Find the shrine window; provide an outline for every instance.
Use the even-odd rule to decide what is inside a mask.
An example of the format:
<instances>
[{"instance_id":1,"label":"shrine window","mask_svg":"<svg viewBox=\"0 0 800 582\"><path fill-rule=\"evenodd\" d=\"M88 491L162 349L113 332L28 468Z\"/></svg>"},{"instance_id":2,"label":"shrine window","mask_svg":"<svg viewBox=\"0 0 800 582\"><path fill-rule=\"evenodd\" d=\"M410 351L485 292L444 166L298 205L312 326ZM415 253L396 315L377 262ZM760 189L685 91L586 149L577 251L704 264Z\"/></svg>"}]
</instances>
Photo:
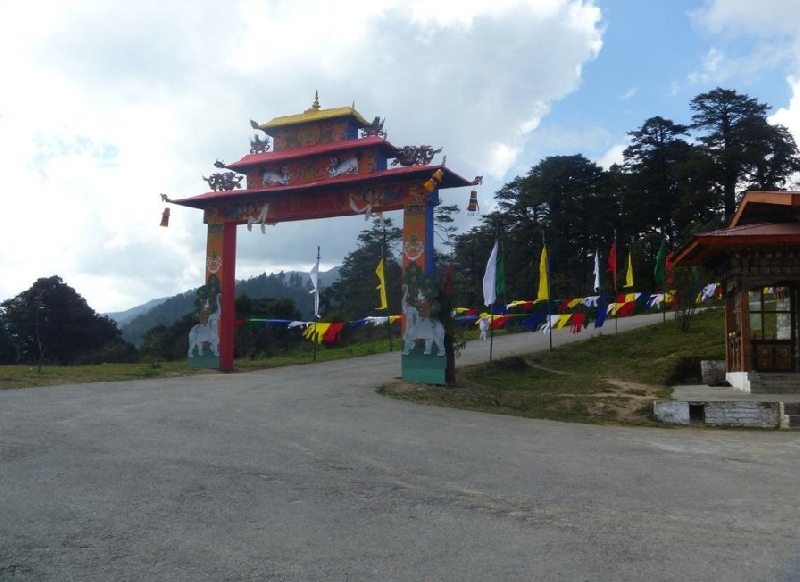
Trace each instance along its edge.
<instances>
[{"instance_id":1,"label":"shrine window","mask_svg":"<svg viewBox=\"0 0 800 582\"><path fill-rule=\"evenodd\" d=\"M749 295L750 327L751 339L756 340L788 340L792 339L791 328L791 301L790 288L786 286L775 286L762 288L751 291Z\"/></svg>"}]
</instances>

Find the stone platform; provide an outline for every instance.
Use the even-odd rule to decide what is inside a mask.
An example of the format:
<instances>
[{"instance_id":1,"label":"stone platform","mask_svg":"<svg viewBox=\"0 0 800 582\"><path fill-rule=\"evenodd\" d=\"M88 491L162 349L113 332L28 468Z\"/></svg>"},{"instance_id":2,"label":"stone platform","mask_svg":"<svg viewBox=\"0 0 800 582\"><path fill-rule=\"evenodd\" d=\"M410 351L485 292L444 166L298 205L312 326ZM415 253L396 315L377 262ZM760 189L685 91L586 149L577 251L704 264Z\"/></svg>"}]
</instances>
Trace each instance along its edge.
<instances>
[{"instance_id":1,"label":"stone platform","mask_svg":"<svg viewBox=\"0 0 800 582\"><path fill-rule=\"evenodd\" d=\"M748 393L726 386L688 385L673 387L673 400L659 400L654 403L654 412L657 419L665 424L698 425L728 427L800 430L800 394L756 394Z\"/></svg>"}]
</instances>

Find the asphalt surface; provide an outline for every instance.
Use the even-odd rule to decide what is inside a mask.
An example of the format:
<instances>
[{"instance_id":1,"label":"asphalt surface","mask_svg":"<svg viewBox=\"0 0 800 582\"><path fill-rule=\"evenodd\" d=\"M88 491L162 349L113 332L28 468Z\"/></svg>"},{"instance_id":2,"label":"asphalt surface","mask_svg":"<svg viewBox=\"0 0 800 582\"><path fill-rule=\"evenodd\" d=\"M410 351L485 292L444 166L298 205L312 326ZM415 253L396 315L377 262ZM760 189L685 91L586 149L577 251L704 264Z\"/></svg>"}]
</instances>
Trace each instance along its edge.
<instances>
[{"instance_id":1,"label":"asphalt surface","mask_svg":"<svg viewBox=\"0 0 800 582\"><path fill-rule=\"evenodd\" d=\"M800 510L797 503L800 432L632 428L567 424L420 406L379 396L375 387L400 375L399 353L385 355L246 373L214 374L166 380L77 385L0 392L0 580L592 580L782 580L800 580ZM548 334L521 334L491 341L493 357L548 347ZM489 341L470 344L459 365L488 358ZM554 342L587 338L561 331L553 334Z\"/></svg>"}]
</instances>

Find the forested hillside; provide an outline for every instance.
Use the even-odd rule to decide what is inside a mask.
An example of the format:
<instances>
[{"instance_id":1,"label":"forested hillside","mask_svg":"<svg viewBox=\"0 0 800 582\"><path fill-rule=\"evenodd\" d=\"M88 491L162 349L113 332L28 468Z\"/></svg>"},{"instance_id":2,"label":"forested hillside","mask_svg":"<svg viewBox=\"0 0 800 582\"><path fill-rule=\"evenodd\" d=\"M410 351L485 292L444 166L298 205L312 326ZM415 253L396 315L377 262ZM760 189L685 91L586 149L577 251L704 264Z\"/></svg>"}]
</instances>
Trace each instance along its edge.
<instances>
[{"instance_id":1,"label":"forested hillside","mask_svg":"<svg viewBox=\"0 0 800 582\"><path fill-rule=\"evenodd\" d=\"M264 298L290 298L298 310L308 319L313 315L313 298L309 292L311 288L308 274L294 271L287 273L281 272L277 274L263 274L236 283L236 297L243 293L253 299ZM161 325L167 326L195 311L195 290L190 290L167 299L158 305L135 317L120 327L124 339L139 347L145 333L152 328ZM339 268L336 267L328 271L320 273L320 284L324 286L329 285L338 278Z\"/></svg>"}]
</instances>

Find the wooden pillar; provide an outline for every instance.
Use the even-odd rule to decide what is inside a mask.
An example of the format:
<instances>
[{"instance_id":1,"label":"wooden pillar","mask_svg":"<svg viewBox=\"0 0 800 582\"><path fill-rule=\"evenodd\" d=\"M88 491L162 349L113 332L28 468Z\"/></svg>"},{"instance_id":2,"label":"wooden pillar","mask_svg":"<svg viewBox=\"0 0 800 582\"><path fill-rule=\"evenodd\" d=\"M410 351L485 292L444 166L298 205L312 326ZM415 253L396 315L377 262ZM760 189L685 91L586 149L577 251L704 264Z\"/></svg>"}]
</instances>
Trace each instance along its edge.
<instances>
[{"instance_id":1,"label":"wooden pillar","mask_svg":"<svg viewBox=\"0 0 800 582\"><path fill-rule=\"evenodd\" d=\"M744 372L748 372L752 370L752 351L749 304L749 294L750 286L746 281L742 280L739 296L740 323L741 333L740 370Z\"/></svg>"},{"instance_id":2,"label":"wooden pillar","mask_svg":"<svg viewBox=\"0 0 800 582\"><path fill-rule=\"evenodd\" d=\"M219 371L233 371L234 355L235 286L236 242L237 224L233 222L224 223L222 251L223 255L221 285L221 311L219 323Z\"/></svg>"},{"instance_id":3,"label":"wooden pillar","mask_svg":"<svg viewBox=\"0 0 800 582\"><path fill-rule=\"evenodd\" d=\"M735 311L739 295L737 290L726 284L725 311L725 323L726 351L726 367L728 372L736 371L740 371L740 364L739 360L741 339L740 330L735 323Z\"/></svg>"}]
</instances>

